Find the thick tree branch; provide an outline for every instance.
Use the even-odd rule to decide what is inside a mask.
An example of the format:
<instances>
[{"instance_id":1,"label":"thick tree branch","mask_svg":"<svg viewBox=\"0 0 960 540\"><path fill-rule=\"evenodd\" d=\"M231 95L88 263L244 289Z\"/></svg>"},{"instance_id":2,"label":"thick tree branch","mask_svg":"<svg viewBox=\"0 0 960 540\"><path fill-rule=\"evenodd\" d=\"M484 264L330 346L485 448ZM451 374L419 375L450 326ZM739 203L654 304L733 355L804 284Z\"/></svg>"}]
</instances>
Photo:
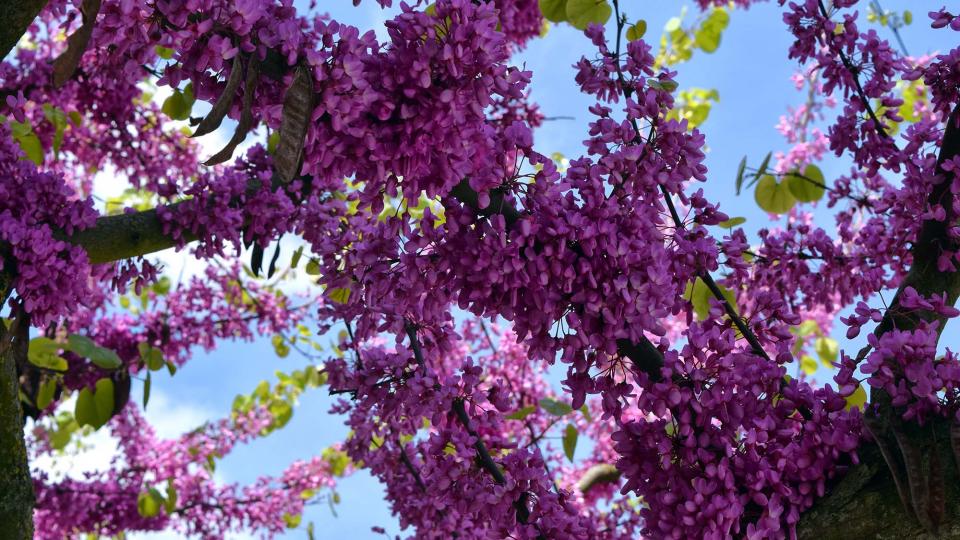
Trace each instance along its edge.
<instances>
[{"instance_id":1,"label":"thick tree branch","mask_svg":"<svg viewBox=\"0 0 960 540\"><path fill-rule=\"evenodd\" d=\"M960 538L960 490L948 423L941 420L928 429L900 421L901 413L892 407L889 395L875 387L871 392L871 402L878 412L870 412L870 431L879 442L866 444L860 450L860 463L803 517L798 528L799 537L820 540L836 538L930 538L929 512L940 513L944 519L932 527L942 538ZM943 170L942 164L960 154L960 104L949 115L935 170L942 181L931 189L928 202L942 205L948 213L944 221L924 220L912 250L912 265L874 334L880 336L894 329L911 331L922 321L939 321L941 332L947 319L931 312L904 309L899 305L903 292L910 286L923 296L946 295L949 303L954 304L960 294L960 271L940 272L936 262L943 250L957 251L958 245L948 234L948 228L959 218L953 211L953 198L950 180L954 175ZM931 484L943 490L943 507L933 508L928 500L915 501L912 495L909 507L901 504L901 496ZM910 486L897 486L896 476L909 479ZM901 447L901 455L889 455L895 444ZM920 517L927 526L922 527L916 512L924 513Z\"/></svg>"},{"instance_id":2,"label":"thick tree branch","mask_svg":"<svg viewBox=\"0 0 960 540\"><path fill-rule=\"evenodd\" d=\"M0 59L4 58L12 50L45 5L47 0L6 0L0 3Z\"/></svg>"},{"instance_id":3,"label":"thick tree branch","mask_svg":"<svg viewBox=\"0 0 960 540\"><path fill-rule=\"evenodd\" d=\"M74 233L65 240L81 247L85 250L91 263L97 264L116 261L149 254L176 246L177 242L170 236L165 234L156 209L132 213L100 217L94 227ZM196 236L188 231L182 231L185 241L190 242L196 240ZM170 207L175 207L184 203L173 203Z\"/></svg>"},{"instance_id":4,"label":"thick tree branch","mask_svg":"<svg viewBox=\"0 0 960 540\"><path fill-rule=\"evenodd\" d=\"M12 540L29 540L33 535L33 521L34 493L24 438L19 379L17 375L17 357L26 355L29 337L29 324L26 319L26 315L21 312L14 320L9 330L0 325L0 530L2 538Z\"/></svg>"}]
</instances>

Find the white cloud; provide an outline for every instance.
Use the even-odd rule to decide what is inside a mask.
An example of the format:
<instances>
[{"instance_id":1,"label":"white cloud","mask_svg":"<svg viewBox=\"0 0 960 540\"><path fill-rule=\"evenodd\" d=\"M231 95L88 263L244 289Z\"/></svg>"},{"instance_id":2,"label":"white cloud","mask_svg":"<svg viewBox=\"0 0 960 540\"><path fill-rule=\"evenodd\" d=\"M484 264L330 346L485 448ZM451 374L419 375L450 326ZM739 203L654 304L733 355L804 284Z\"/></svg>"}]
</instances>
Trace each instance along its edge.
<instances>
[{"instance_id":1,"label":"white cloud","mask_svg":"<svg viewBox=\"0 0 960 540\"><path fill-rule=\"evenodd\" d=\"M215 413L209 409L183 401L174 402L167 393L160 391L153 391L146 410L143 415L154 428L158 437L166 439L175 438L198 427L205 422L216 418Z\"/></svg>"},{"instance_id":2,"label":"white cloud","mask_svg":"<svg viewBox=\"0 0 960 540\"><path fill-rule=\"evenodd\" d=\"M58 455L43 454L32 462L33 468L47 472L53 481L67 477L81 480L84 474L109 468L111 462L119 453L118 441L112 437L108 428L101 429L82 439L83 446L79 451ZM151 400L144 416L154 428L159 438L175 438L186 432L191 431L205 422L215 418L214 413L202 407L183 402L176 403L166 394L161 391L155 391L151 396ZM60 406L66 410L73 410L75 398L71 398ZM27 425L28 430L33 426Z\"/></svg>"}]
</instances>

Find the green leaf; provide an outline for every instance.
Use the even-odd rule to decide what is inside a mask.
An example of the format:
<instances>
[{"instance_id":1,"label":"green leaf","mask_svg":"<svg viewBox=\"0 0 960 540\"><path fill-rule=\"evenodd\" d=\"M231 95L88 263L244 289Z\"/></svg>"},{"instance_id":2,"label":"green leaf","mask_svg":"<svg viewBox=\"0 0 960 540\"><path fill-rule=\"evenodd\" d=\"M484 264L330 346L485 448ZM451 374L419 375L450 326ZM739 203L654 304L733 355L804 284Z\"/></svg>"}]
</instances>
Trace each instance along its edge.
<instances>
[{"instance_id":1,"label":"green leaf","mask_svg":"<svg viewBox=\"0 0 960 540\"><path fill-rule=\"evenodd\" d=\"M169 48L163 47L159 45L155 47L156 54L162 59L168 60L173 58L174 50Z\"/></svg>"},{"instance_id":2,"label":"green leaf","mask_svg":"<svg viewBox=\"0 0 960 540\"><path fill-rule=\"evenodd\" d=\"M857 389L849 396L845 398L846 402L845 408L849 410L854 407L861 408L867 403L867 395L862 386L858 385Z\"/></svg>"},{"instance_id":3,"label":"green leaf","mask_svg":"<svg viewBox=\"0 0 960 540\"><path fill-rule=\"evenodd\" d=\"M277 400L272 403L269 407L269 411L274 418L275 427L280 428L286 425L292 417L293 411L292 407L288 402Z\"/></svg>"},{"instance_id":4,"label":"green leaf","mask_svg":"<svg viewBox=\"0 0 960 540\"><path fill-rule=\"evenodd\" d=\"M673 17L668 20L664 27L664 31L667 33L671 33L676 31L680 29L682 21L680 17Z\"/></svg>"},{"instance_id":5,"label":"green leaf","mask_svg":"<svg viewBox=\"0 0 960 540\"><path fill-rule=\"evenodd\" d=\"M796 171L787 174L785 181L791 194L800 202L814 202L820 200L823 196L825 192L823 175L820 169L816 165L810 164L804 170L801 177Z\"/></svg>"},{"instance_id":6,"label":"green leaf","mask_svg":"<svg viewBox=\"0 0 960 540\"><path fill-rule=\"evenodd\" d=\"M795 204L796 200L788 188L784 183L778 183L774 177L769 175L762 176L757 184L755 192L755 199L760 208L768 212L776 214L783 214L788 212Z\"/></svg>"},{"instance_id":7,"label":"green leaf","mask_svg":"<svg viewBox=\"0 0 960 540\"><path fill-rule=\"evenodd\" d=\"M739 164L737 173L735 187L736 185L736 194L739 196L743 182L745 169L747 162L747 158L748 157L744 156Z\"/></svg>"},{"instance_id":8,"label":"green leaf","mask_svg":"<svg viewBox=\"0 0 960 540\"><path fill-rule=\"evenodd\" d=\"M711 293L705 283L700 278L696 278L695 280L687 284L684 294L684 298L691 303L698 320L703 320L708 316L710 305L709 300L711 297Z\"/></svg>"},{"instance_id":9,"label":"green leaf","mask_svg":"<svg viewBox=\"0 0 960 540\"><path fill-rule=\"evenodd\" d=\"M276 353L279 358L284 358L288 356L290 352L290 348L287 344L284 336L278 334L271 337L271 341Z\"/></svg>"},{"instance_id":10,"label":"green leaf","mask_svg":"<svg viewBox=\"0 0 960 540\"><path fill-rule=\"evenodd\" d=\"M43 410L53 401L53 399L57 385L57 378L49 377L44 378L39 387L36 399L36 408Z\"/></svg>"},{"instance_id":11,"label":"green leaf","mask_svg":"<svg viewBox=\"0 0 960 540\"><path fill-rule=\"evenodd\" d=\"M556 416L563 416L572 412L572 407L565 403L549 398L544 398L539 401L540 406L550 414Z\"/></svg>"},{"instance_id":12,"label":"green leaf","mask_svg":"<svg viewBox=\"0 0 960 540\"><path fill-rule=\"evenodd\" d=\"M684 294L684 298L691 302L696 316L698 320L705 320L708 316L711 305L710 300L714 298L713 294L702 279L698 277L687 285ZM736 301L735 294L730 289L718 284L717 286L728 303L736 309Z\"/></svg>"},{"instance_id":13,"label":"green leaf","mask_svg":"<svg viewBox=\"0 0 960 540\"><path fill-rule=\"evenodd\" d=\"M164 367L165 363L163 356L162 351L149 345L147 342L139 342L138 347L139 353L142 360L149 370L154 371L160 370Z\"/></svg>"},{"instance_id":14,"label":"green leaf","mask_svg":"<svg viewBox=\"0 0 960 540\"><path fill-rule=\"evenodd\" d=\"M59 154L63 139L65 130L67 126L67 118L64 111L45 103L43 106L44 117L54 126L54 137L52 143L53 150L55 155Z\"/></svg>"},{"instance_id":15,"label":"green leaf","mask_svg":"<svg viewBox=\"0 0 960 540\"><path fill-rule=\"evenodd\" d=\"M74 415L78 424L81 426L87 425L97 427L98 421L98 416L97 409L94 398L94 393L88 388L83 388L79 393L75 406Z\"/></svg>"},{"instance_id":16,"label":"green leaf","mask_svg":"<svg viewBox=\"0 0 960 540\"><path fill-rule=\"evenodd\" d=\"M89 338L85 336L76 334L70 334L65 349L69 350L82 357L87 358L97 366L104 369L116 369L122 366L122 362L116 352L99 346Z\"/></svg>"},{"instance_id":17,"label":"green leaf","mask_svg":"<svg viewBox=\"0 0 960 540\"><path fill-rule=\"evenodd\" d=\"M768 153L762 161L756 173L758 177L765 174L772 156L772 152L768 152Z\"/></svg>"},{"instance_id":18,"label":"green leaf","mask_svg":"<svg viewBox=\"0 0 960 540\"><path fill-rule=\"evenodd\" d=\"M734 217L727 220L721 222L717 225L726 229L731 229L746 222L746 218L742 217Z\"/></svg>"},{"instance_id":19,"label":"green leaf","mask_svg":"<svg viewBox=\"0 0 960 540\"><path fill-rule=\"evenodd\" d=\"M672 92L678 88L678 82L668 79L664 79L650 78L647 80L648 86L663 91L668 92Z\"/></svg>"},{"instance_id":20,"label":"green leaf","mask_svg":"<svg viewBox=\"0 0 960 540\"><path fill-rule=\"evenodd\" d=\"M161 110L171 118L175 120L184 120L188 119L192 106L192 101L187 99L183 92L175 90L170 96L166 98L162 105Z\"/></svg>"},{"instance_id":21,"label":"green leaf","mask_svg":"<svg viewBox=\"0 0 960 540\"><path fill-rule=\"evenodd\" d=\"M287 528L293 529L299 526L302 520L302 514L296 514L284 513L282 517Z\"/></svg>"},{"instance_id":22,"label":"green leaf","mask_svg":"<svg viewBox=\"0 0 960 540\"><path fill-rule=\"evenodd\" d=\"M808 375L813 375L816 371L818 366L816 360L811 357L807 355L803 355L801 359L801 370Z\"/></svg>"},{"instance_id":23,"label":"green leaf","mask_svg":"<svg viewBox=\"0 0 960 540\"><path fill-rule=\"evenodd\" d=\"M154 517L158 515L160 510L161 499L156 498L152 492L143 492L138 495L137 504L137 510L141 517L148 518Z\"/></svg>"},{"instance_id":24,"label":"green leaf","mask_svg":"<svg viewBox=\"0 0 960 540\"><path fill-rule=\"evenodd\" d=\"M535 405L530 406L524 407L510 414L505 417L506 419L517 420L522 420L537 410Z\"/></svg>"},{"instance_id":25,"label":"green leaf","mask_svg":"<svg viewBox=\"0 0 960 540\"><path fill-rule=\"evenodd\" d=\"M152 376L150 371L147 371L144 382L143 397L142 404L145 411L149 400L152 383Z\"/></svg>"},{"instance_id":26,"label":"green leaf","mask_svg":"<svg viewBox=\"0 0 960 540\"><path fill-rule=\"evenodd\" d=\"M580 30L585 30L590 23L604 24L608 21L613 12L612 8L606 0L568 0L566 4L566 16L571 25Z\"/></svg>"},{"instance_id":27,"label":"green leaf","mask_svg":"<svg viewBox=\"0 0 960 540\"><path fill-rule=\"evenodd\" d=\"M164 506L167 513L171 514L175 511L178 500L178 493L172 479L169 479L167 485L167 496L164 502Z\"/></svg>"},{"instance_id":28,"label":"green leaf","mask_svg":"<svg viewBox=\"0 0 960 540\"><path fill-rule=\"evenodd\" d=\"M315 260L311 259L306 265L305 270L308 275L321 275L321 269L319 263Z\"/></svg>"},{"instance_id":29,"label":"green leaf","mask_svg":"<svg viewBox=\"0 0 960 540\"><path fill-rule=\"evenodd\" d=\"M322 457L330 466L330 473L336 477L340 477L344 475L348 466L350 465L350 459L344 451L331 448L327 448L322 453Z\"/></svg>"},{"instance_id":30,"label":"green leaf","mask_svg":"<svg viewBox=\"0 0 960 540\"><path fill-rule=\"evenodd\" d=\"M19 136L15 136L15 138L25 155L26 159L31 161L38 166L43 164L43 148L40 140L37 135L32 132Z\"/></svg>"},{"instance_id":31,"label":"green leaf","mask_svg":"<svg viewBox=\"0 0 960 540\"><path fill-rule=\"evenodd\" d=\"M805 337L821 331L817 322L813 320L805 320L798 326L793 328L792 330L794 334L801 337Z\"/></svg>"},{"instance_id":32,"label":"green leaf","mask_svg":"<svg viewBox=\"0 0 960 540\"><path fill-rule=\"evenodd\" d=\"M647 30L647 24L645 20L640 20L626 30L626 37L628 41L633 41L640 40L645 34Z\"/></svg>"},{"instance_id":33,"label":"green leaf","mask_svg":"<svg viewBox=\"0 0 960 540\"><path fill-rule=\"evenodd\" d=\"M539 7L544 18L549 21L557 23L566 21L567 17L567 0L539 0Z\"/></svg>"},{"instance_id":34,"label":"green leaf","mask_svg":"<svg viewBox=\"0 0 960 540\"><path fill-rule=\"evenodd\" d=\"M101 378L95 385L94 401L96 410L98 423L94 427L97 429L103 425L112 417L114 408L114 386L113 381L109 378Z\"/></svg>"},{"instance_id":35,"label":"green leaf","mask_svg":"<svg viewBox=\"0 0 960 540\"><path fill-rule=\"evenodd\" d=\"M332 302L340 304L345 304L349 301L351 290L349 287L342 287L328 290L327 296Z\"/></svg>"},{"instance_id":36,"label":"green leaf","mask_svg":"<svg viewBox=\"0 0 960 540\"><path fill-rule=\"evenodd\" d=\"M729 16L724 9L715 9L710 15L695 32L694 41L695 45L705 52L710 53L715 52L719 46L721 40L722 32L729 23Z\"/></svg>"},{"instance_id":37,"label":"green leaf","mask_svg":"<svg viewBox=\"0 0 960 540\"><path fill-rule=\"evenodd\" d=\"M304 246L300 246L294 253L291 260L290 264L291 268L296 268L300 261L304 250Z\"/></svg>"},{"instance_id":38,"label":"green leaf","mask_svg":"<svg viewBox=\"0 0 960 540\"><path fill-rule=\"evenodd\" d=\"M815 350L821 361L826 365L830 365L837 360L839 353L839 346L836 340L826 337L820 337L815 341L814 346Z\"/></svg>"},{"instance_id":39,"label":"green leaf","mask_svg":"<svg viewBox=\"0 0 960 540\"><path fill-rule=\"evenodd\" d=\"M586 404L584 404L579 410L584 416L587 422L592 422L592 418L588 408Z\"/></svg>"},{"instance_id":40,"label":"green leaf","mask_svg":"<svg viewBox=\"0 0 960 540\"><path fill-rule=\"evenodd\" d=\"M909 25L912 24L913 18L912 12L909 10L905 10L902 17L905 25Z\"/></svg>"},{"instance_id":41,"label":"green leaf","mask_svg":"<svg viewBox=\"0 0 960 540\"><path fill-rule=\"evenodd\" d=\"M563 434L562 441L564 452L569 461L573 462L578 439L578 429L572 424L568 424Z\"/></svg>"},{"instance_id":42,"label":"green leaf","mask_svg":"<svg viewBox=\"0 0 960 540\"><path fill-rule=\"evenodd\" d=\"M66 371L68 367L67 361L59 356L60 344L46 337L41 337L30 339L27 358L29 362L38 367L56 371Z\"/></svg>"}]
</instances>

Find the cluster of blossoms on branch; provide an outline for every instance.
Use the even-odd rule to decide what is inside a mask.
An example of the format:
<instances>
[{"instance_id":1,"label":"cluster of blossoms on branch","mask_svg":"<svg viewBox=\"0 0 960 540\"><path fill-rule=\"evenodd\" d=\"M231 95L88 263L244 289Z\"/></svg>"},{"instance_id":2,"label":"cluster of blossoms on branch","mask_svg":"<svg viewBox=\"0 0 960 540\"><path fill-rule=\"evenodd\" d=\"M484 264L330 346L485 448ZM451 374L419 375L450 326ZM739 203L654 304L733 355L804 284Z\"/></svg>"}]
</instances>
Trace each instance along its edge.
<instances>
[{"instance_id":1,"label":"cluster of blossoms on branch","mask_svg":"<svg viewBox=\"0 0 960 540\"><path fill-rule=\"evenodd\" d=\"M873 337L863 359L841 355L835 388L784 376L810 341L791 330L810 320L827 332L839 310L905 278L921 223L939 222L956 244L960 231L944 225L960 211L950 191L929 197L956 174L960 159L938 160L932 148L959 100L960 48L920 63L907 61L873 30L860 31L852 1L789 1L783 20L796 39L790 50L813 94L827 94L782 120L790 149L775 168L780 176L832 152L853 157L853 169L830 186L837 236L813 225L811 213L792 209L784 227L761 230L755 247L741 228L717 239L710 228L729 218L694 185L707 179L703 133L672 117L676 73L658 67L647 41L611 38L599 24L585 30L596 53L573 66L580 91L594 98L584 154L563 170L534 147L532 130L543 118L528 100L531 73L510 65L511 53L542 30L539 3L442 0L432 7L404 4L386 26L387 40L325 17L301 18L289 2L202 0L186 2L103 1L84 62L63 88L52 88L48 60L63 51L55 45L19 49L17 64L4 63L6 105L20 132L0 131L0 191L7 194L0 216L0 236L10 247L18 298L39 328L56 321L116 352L125 375L141 373L145 346L182 365L192 346L212 347L217 340L260 332L283 333L301 321L273 292L240 283L236 268L167 294L158 310L133 317L100 310L93 283L117 276L89 265L82 250L59 238L97 223L79 169L111 163L159 200L189 197L156 212L165 233L182 247L197 238L196 255L209 260L241 245L265 246L287 232L303 237L328 300L317 308L321 329L345 320L351 334L322 369L352 432L342 451L382 480L395 515L421 537L611 538L792 537L801 515L857 457L862 412L849 404L862 375L914 420L957 414L957 356L935 356L941 320ZM286 410L247 406L233 419L174 441L157 442L133 405L121 406L109 427L121 442L126 462L94 479L53 482L38 477L37 527L44 539L68 534L59 524L105 533L159 529L176 520L185 532L213 537L241 525L274 534L303 509L303 493L334 485L329 458L293 465L284 476L245 488L216 486L203 463L271 427ZM196 146L163 130L155 107L134 108L139 82L155 64L175 96L212 102L214 110L239 120L234 137L210 162L225 162L255 125L289 131L290 90L307 74L306 126L293 178L282 178L283 152L256 146L233 163L199 171ZM544 438L560 419L595 442L590 457L573 467ZM922 80L927 103L905 112L918 118L903 131L898 82ZM102 369L71 355L65 389L96 386ZM897 308L955 317L958 310L908 289ZM165 512L142 511L144 488L166 482L177 501ZM34 139L69 156L64 163L39 157L48 173L19 158ZM81 19L67 1L51 2L41 20L46 29ZM455 308L510 322L512 330L487 332L482 322L454 325ZM542 372L559 360L566 367L565 398L552 394ZM845 322L855 328L885 316L862 302ZM127 266L118 274L139 284L155 279L153 269ZM600 485L576 483L615 463L617 472ZM844 107L825 132L814 127L837 102ZM960 255L944 246L938 265L953 271ZM701 314L691 300L698 286L711 291ZM955 26L952 14L931 12L935 27ZM163 148L179 148L170 162L156 158Z\"/></svg>"}]
</instances>

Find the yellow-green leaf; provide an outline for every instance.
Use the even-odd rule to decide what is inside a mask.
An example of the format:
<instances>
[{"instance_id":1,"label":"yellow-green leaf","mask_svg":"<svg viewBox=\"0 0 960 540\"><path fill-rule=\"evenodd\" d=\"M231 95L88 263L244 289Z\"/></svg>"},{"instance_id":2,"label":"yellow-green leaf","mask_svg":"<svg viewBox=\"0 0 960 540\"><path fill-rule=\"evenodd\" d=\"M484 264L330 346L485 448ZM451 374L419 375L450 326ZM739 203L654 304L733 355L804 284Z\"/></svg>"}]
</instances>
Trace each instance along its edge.
<instances>
[{"instance_id":1,"label":"yellow-green leaf","mask_svg":"<svg viewBox=\"0 0 960 540\"><path fill-rule=\"evenodd\" d=\"M778 183L774 177L770 175L763 175L758 182L755 191L755 199L760 208L768 212L776 214L783 214L788 212L796 203L796 199L784 183Z\"/></svg>"},{"instance_id":2,"label":"yellow-green leaf","mask_svg":"<svg viewBox=\"0 0 960 540\"><path fill-rule=\"evenodd\" d=\"M826 337L819 337L814 344L815 350L821 361L826 365L830 365L837 360L839 353L839 346L836 340Z\"/></svg>"},{"instance_id":3,"label":"yellow-green leaf","mask_svg":"<svg viewBox=\"0 0 960 540\"><path fill-rule=\"evenodd\" d=\"M52 340L43 336L30 339L27 356L29 362L38 367L51 370L60 371L64 371L68 369L68 364L66 360L59 356L60 345Z\"/></svg>"},{"instance_id":4,"label":"yellow-green leaf","mask_svg":"<svg viewBox=\"0 0 960 540\"><path fill-rule=\"evenodd\" d=\"M811 164L806 167L801 175L795 171L790 173L786 176L785 181L790 192L799 202L814 202L820 200L823 196L825 192L825 186L823 174L820 169L815 165Z\"/></svg>"},{"instance_id":5,"label":"yellow-green leaf","mask_svg":"<svg viewBox=\"0 0 960 540\"><path fill-rule=\"evenodd\" d=\"M846 397L846 409L848 410L855 407L861 408L867 403L867 395L862 386L858 385L857 389L850 396Z\"/></svg>"},{"instance_id":6,"label":"yellow-green leaf","mask_svg":"<svg viewBox=\"0 0 960 540\"><path fill-rule=\"evenodd\" d=\"M563 416L572 412L572 407L565 403L549 398L542 398L539 403L542 408L552 415L557 416Z\"/></svg>"},{"instance_id":7,"label":"yellow-green leaf","mask_svg":"<svg viewBox=\"0 0 960 540\"><path fill-rule=\"evenodd\" d=\"M539 7L544 18L549 21L557 23L565 21L567 17L566 8L567 0L539 0Z\"/></svg>"},{"instance_id":8,"label":"yellow-green leaf","mask_svg":"<svg viewBox=\"0 0 960 540\"><path fill-rule=\"evenodd\" d=\"M327 297L332 301L339 304L345 304L349 301L351 290L348 286L339 288L330 289L327 294Z\"/></svg>"},{"instance_id":9,"label":"yellow-green leaf","mask_svg":"<svg viewBox=\"0 0 960 540\"><path fill-rule=\"evenodd\" d=\"M142 360L149 370L155 371L163 368L165 364L162 352L158 349L151 346L145 342L138 343L138 349Z\"/></svg>"},{"instance_id":10,"label":"yellow-green leaf","mask_svg":"<svg viewBox=\"0 0 960 540\"><path fill-rule=\"evenodd\" d=\"M530 406L524 407L510 414L505 417L506 419L517 420L522 420L537 410L535 405Z\"/></svg>"},{"instance_id":11,"label":"yellow-green leaf","mask_svg":"<svg viewBox=\"0 0 960 540\"><path fill-rule=\"evenodd\" d=\"M626 36L627 40L632 41L640 40L645 34L647 30L647 24L645 20L640 20L626 30Z\"/></svg>"},{"instance_id":12,"label":"yellow-green leaf","mask_svg":"<svg viewBox=\"0 0 960 540\"><path fill-rule=\"evenodd\" d=\"M808 355L804 355L801 359L801 370L808 375L813 375L816 371L818 366L816 360Z\"/></svg>"},{"instance_id":13,"label":"yellow-green leaf","mask_svg":"<svg viewBox=\"0 0 960 540\"><path fill-rule=\"evenodd\" d=\"M731 229L746 222L746 218L742 217L733 217L718 224L721 228Z\"/></svg>"},{"instance_id":14,"label":"yellow-green leaf","mask_svg":"<svg viewBox=\"0 0 960 540\"><path fill-rule=\"evenodd\" d=\"M566 16L571 25L578 29L585 30L590 23L604 24L608 21L612 14L613 10L607 0L568 0L566 4Z\"/></svg>"},{"instance_id":15,"label":"yellow-green leaf","mask_svg":"<svg viewBox=\"0 0 960 540\"><path fill-rule=\"evenodd\" d=\"M97 415L97 424L93 425L97 429L106 423L113 415L114 403L114 386L113 381L109 378L101 378L95 385L94 401Z\"/></svg>"},{"instance_id":16,"label":"yellow-green leaf","mask_svg":"<svg viewBox=\"0 0 960 540\"><path fill-rule=\"evenodd\" d=\"M189 116L192 105L184 94L178 90L175 90L162 104L162 111L171 118L177 120L186 120Z\"/></svg>"},{"instance_id":17,"label":"yellow-green leaf","mask_svg":"<svg viewBox=\"0 0 960 540\"><path fill-rule=\"evenodd\" d=\"M94 393L88 388L84 388L79 392L75 407L74 415L78 424L81 426L87 425L97 427L98 419L97 408L94 399Z\"/></svg>"},{"instance_id":18,"label":"yellow-green leaf","mask_svg":"<svg viewBox=\"0 0 960 540\"><path fill-rule=\"evenodd\" d=\"M73 352L79 356L86 358L99 367L105 369L118 369L122 364L121 360L116 352L99 346L87 336L75 334L69 334L65 349Z\"/></svg>"},{"instance_id":19,"label":"yellow-green leaf","mask_svg":"<svg viewBox=\"0 0 960 540\"><path fill-rule=\"evenodd\" d=\"M141 517L148 518L154 517L158 515L160 510L161 501L156 498L152 492L143 492L138 495L137 504L137 510Z\"/></svg>"},{"instance_id":20,"label":"yellow-green leaf","mask_svg":"<svg viewBox=\"0 0 960 540\"><path fill-rule=\"evenodd\" d=\"M38 390L36 401L36 408L43 410L53 401L53 399L57 384L56 378L48 377L43 379Z\"/></svg>"},{"instance_id":21,"label":"yellow-green leaf","mask_svg":"<svg viewBox=\"0 0 960 540\"><path fill-rule=\"evenodd\" d=\"M572 424L568 424L563 434L562 441L565 455L570 461L574 461L575 452L578 440L578 429Z\"/></svg>"}]
</instances>

